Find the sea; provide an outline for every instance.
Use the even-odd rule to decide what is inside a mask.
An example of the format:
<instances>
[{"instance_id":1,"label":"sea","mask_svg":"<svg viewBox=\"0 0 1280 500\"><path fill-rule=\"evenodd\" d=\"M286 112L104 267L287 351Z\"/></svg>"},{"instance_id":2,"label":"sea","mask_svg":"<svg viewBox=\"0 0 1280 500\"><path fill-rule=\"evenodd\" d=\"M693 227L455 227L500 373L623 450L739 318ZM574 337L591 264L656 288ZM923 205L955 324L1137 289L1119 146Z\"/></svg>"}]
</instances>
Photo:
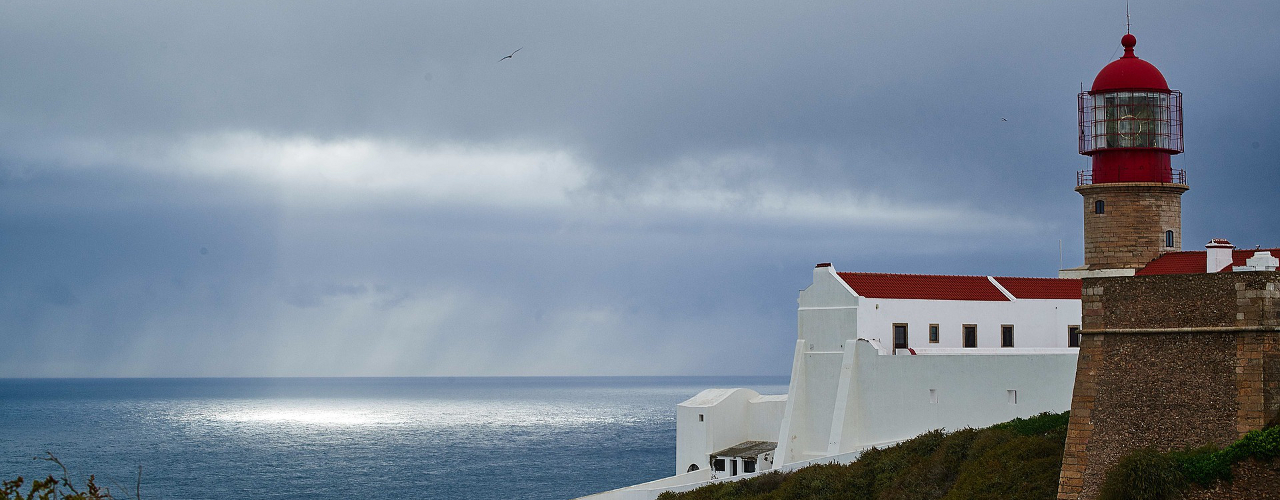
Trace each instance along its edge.
<instances>
[{"instance_id":1,"label":"sea","mask_svg":"<svg viewBox=\"0 0 1280 500\"><path fill-rule=\"evenodd\" d=\"M57 464L39 458L52 454L66 467L73 482L81 485L90 474L119 498L165 499L568 499L669 476L675 473L675 405L709 387L748 387L765 394L786 394L787 377L488 377L484 378L200 378L178 379L0 379L0 480L63 475Z\"/></svg>"}]
</instances>

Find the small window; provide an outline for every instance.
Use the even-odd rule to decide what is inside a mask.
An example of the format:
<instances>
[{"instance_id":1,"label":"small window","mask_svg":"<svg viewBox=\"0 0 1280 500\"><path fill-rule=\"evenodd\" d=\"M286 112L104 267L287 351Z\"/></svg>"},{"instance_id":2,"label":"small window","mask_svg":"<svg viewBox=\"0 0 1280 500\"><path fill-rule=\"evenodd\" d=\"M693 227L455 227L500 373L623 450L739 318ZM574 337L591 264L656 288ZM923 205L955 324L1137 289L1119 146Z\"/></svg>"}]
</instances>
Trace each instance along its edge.
<instances>
[{"instance_id":1,"label":"small window","mask_svg":"<svg viewBox=\"0 0 1280 500\"><path fill-rule=\"evenodd\" d=\"M697 464L690 464L688 468L687 467L687 472L693 472L699 470L699 468Z\"/></svg>"},{"instance_id":2,"label":"small window","mask_svg":"<svg viewBox=\"0 0 1280 500\"><path fill-rule=\"evenodd\" d=\"M963 325L963 339L965 348L977 348L977 338L976 325Z\"/></svg>"},{"instance_id":3,"label":"small window","mask_svg":"<svg viewBox=\"0 0 1280 500\"><path fill-rule=\"evenodd\" d=\"M721 458L715 458L713 464L713 469L718 472L724 472L726 467L725 459Z\"/></svg>"},{"instance_id":4,"label":"small window","mask_svg":"<svg viewBox=\"0 0 1280 500\"><path fill-rule=\"evenodd\" d=\"M935 389L929 389L929 393L930 401L931 404L937 404L938 402L937 390Z\"/></svg>"},{"instance_id":5,"label":"small window","mask_svg":"<svg viewBox=\"0 0 1280 500\"><path fill-rule=\"evenodd\" d=\"M894 349L904 349L908 348L908 335L907 324L901 323L893 324L894 344Z\"/></svg>"},{"instance_id":6,"label":"small window","mask_svg":"<svg viewBox=\"0 0 1280 500\"><path fill-rule=\"evenodd\" d=\"M929 324L929 343L939 343L939 325L935 324Z\"/></svg>"},{"instance_id":7,"label":"small window","mask_svg":"<svg viewBox=\"0 0 1280 500\"><path fill-rule=\"evenodd\" d=\"M698 421L703 423L705 415L703 414L699 414L698 417Z\"/></svg>"},{"instance_id":8,"label":"small window","mask_svg":"<svg viewBox=\"0 0 1280 500\"><path fill-rule=\"evenodd\" d=\"M1105 214L1105 204L1104 200L1095 200L1094 206L1095 214Z\"/></svg>"},{"instance_id":9,"label":"small window","mask_svg":"<svg viewBox=\"0 0 1280 500\"><path fill-rule=\"evenodd\" d=\"M1001 347L1008 348L1014 347L1014 325L1002 325L1001 330Z\"/></svg>"},{"instance_id":10,"label":"small window","mask_svg":"<svg viewBox=\"0 0 1280 500\"><path fill-rule=\"evenodd\" d=\"M1165 247L1170 247L1170 248L1174 247L1174 234L1172 230L1165 230Z\"/></svg>"},{"instance_id":11,"label":"small window","mask_svg":"<svg viewBox=\"0 0 1280 500\"><path fill-rule=\"evenodd\" d=\"M1068 326L1068 347L1080 347L1080 333L1079 335L1080 327L1077 325Z\"/></svg>"},{"instance_id":12,"label":"small window","mask_svg":"<svg viewBox=\"0 0 1280 500\"><path fill-rule=\"evenodd\" d=\"M1018 403L1017 398L1017 390L1007 390L1007 398L1008 404L1015 405Z\"/></svg>"},{"instance_id":13,"label":"small window","mask_svg":"<svg viewBox=\"0 0 1280 500\"><path fill-rule=\"evenodd\" d=\"M743 463L743 473L752 473L756 472L756 460L746 459Z\"/></svg>"}]
</instances>

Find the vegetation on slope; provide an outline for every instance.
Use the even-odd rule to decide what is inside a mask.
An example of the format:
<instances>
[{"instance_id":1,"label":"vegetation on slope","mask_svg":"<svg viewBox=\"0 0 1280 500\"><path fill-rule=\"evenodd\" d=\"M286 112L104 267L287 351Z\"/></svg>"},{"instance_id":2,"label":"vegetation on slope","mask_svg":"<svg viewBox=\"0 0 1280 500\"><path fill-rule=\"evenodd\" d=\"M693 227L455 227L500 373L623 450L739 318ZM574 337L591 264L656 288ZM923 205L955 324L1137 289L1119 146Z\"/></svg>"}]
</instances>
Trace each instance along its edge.
<instances>
[{"instance_id":1,"label":"vegetation on slope","mask_svg":"<svg viewBox=\"0 0 1280 500\"><path fill-rule=\"evenodd\" d=\"M0 500L108 500L116 498L105 488L99 487L95 482L95 476L90 475L84 486L84 491L80 491L71 481L66 467L50 452L47 457L35 457L34 460L42 460L54 463L61 468L63 474L60 479L50 475L44 479L33 480L28 487L24 487L26 482L24 478L20 476L12 480L7 480L0 483ZM134 492L135 498L141 499L140 492L141 468L139 468L138 484Z\"/></svg>"},{"instance_id":2,"label":"vegetation on slope","mask_svg":"<svg viewBox=\"0 0 1280 500\"><path fill-rule=\"evenodd\" d=\"M965 429L950 433L935 430L894 446L866 451L857 462L845 465L814 465L786 474L776 472L741 481L712 484L686 493L663 493L659 500L779 500L802 499L860 500L971 499L1050 499L1055 498L1066 434L1067 413L1054 414L1046 413L1026 419L1018 419L984 429Z\"/></svg>"},{"instance_id":3,"label":"vegetation on slope","mask_svg":"<svg viewBox=\"0 0 1280 500\"><path fill-rule=\"evenodd\" d=\"M1266 429L1251 431L1238 441L1220 450L1215 447L1209 446L1188 450L1161 453L1151 449L1138 449L1123 457L1108 471L1099 495L1099 500L1157 500L1181 498L1183 492L1193 484L1211 489L1218 480L1231 480L1231 466L1248 458L1266 461L1280 457L1280 426L1273 426Z\"/></svg>"}]
</instances>

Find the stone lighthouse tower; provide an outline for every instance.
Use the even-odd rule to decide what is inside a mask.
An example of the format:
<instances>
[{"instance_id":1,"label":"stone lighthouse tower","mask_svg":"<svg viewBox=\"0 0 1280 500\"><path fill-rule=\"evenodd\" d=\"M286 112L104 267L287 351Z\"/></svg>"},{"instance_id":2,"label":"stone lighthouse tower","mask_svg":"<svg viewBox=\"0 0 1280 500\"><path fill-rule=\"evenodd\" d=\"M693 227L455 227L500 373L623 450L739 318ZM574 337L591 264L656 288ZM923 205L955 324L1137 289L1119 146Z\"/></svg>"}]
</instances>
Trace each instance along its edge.
<instances>
[{"instance_id":1,"label":"stone lighthouse tower","mask_svg":"<svg viewBox=\"0 0 1280 500\"><path fill-rule=\"evenodd\" d=\"M1183 152L1181 92L1170 90L1160 70L1134 55L1136 37L1127 33L1122 39L1124 55L1104 67L1097 75L1090 90L1079 94L1079 153L1090 157L1091 169L1078 173L1076 190L1084 197L1084 267L1062 273L1074 277L1108 275L1130 275L1163 253L1181 249L1181 195L1188 189L1184 170L1172 170L1171 156Z\"/></svg>"}]
</instances>

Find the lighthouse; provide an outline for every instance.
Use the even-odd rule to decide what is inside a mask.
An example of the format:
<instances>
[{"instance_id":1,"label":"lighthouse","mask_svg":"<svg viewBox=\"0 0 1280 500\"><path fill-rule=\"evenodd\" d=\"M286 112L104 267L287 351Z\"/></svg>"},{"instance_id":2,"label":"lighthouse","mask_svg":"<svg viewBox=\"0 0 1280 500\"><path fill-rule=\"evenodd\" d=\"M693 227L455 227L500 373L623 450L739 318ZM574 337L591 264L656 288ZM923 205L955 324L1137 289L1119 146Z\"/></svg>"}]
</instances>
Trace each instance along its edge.
<instances>
[{"instance_id":1,"label":"lighthouse","mask_svg":"<svg viewBox=\"0 0 1280 500\"><path fill-rule=\"evenodd\" d=\"M1084 198L1084 267L1063 272L1063 277L1110 275L1130 275L1162 254L1181 249L1181 196L1188 188L1185 171L1172 169L1171 157L1183 151L1181 92L1170 89L1162 73L1153 65L1135 56L1136 36L1126 33L1121 39L1124 55L1104 67L1095 78L1091 89L1078 95L1079 153L1090 158L1090 169L1078 172L1076 189Z\"/></svg>"}]
</instances>

